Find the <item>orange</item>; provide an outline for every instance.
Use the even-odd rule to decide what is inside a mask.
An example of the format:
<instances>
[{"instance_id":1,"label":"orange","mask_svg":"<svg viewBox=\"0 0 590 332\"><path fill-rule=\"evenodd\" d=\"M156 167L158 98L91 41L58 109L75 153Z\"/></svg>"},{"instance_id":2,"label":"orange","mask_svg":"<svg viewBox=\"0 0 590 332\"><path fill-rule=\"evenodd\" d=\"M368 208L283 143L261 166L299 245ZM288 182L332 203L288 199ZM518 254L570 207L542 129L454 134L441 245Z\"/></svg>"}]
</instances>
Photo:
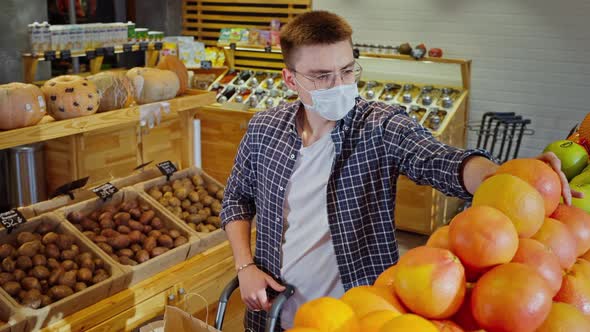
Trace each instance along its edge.
<instances>
[{"instance_id":1,"label":"orange","mask_svg":"<svg viewBox=\"0 0 590 332\"><path fill-rule=\"evenodd\" d=\"M552 251L557 257L560 263L560 266L564 269L569 269L574 263L577 257L576 253L577 247L576 240L567 227L559 221L551 218L546 218L542 226L536 234L532 238L542 243Z\"/></svg>"},{"instance_id":2,"label":"orange","mask_svg":"<svg viewBox=\"0 0 590 332\"><path fill-rule=\"evenodd\" d=\"M372 312L386 310L397 312L398 314L405 313L405 311L393 293L390 292L388 288L375 286L360 286L349 289L341 298L342 301L350 306L358 317L362 317Z\"/></svg>"},{"instance_id":3,"label":"orange","mask_svg":"<svg viewBox=\"0 0 590 332\"><path fill-rule=\"evenodd\" d=\"M471 301L472 297L472 292L475 284L471 283L467 283L466 288L466 292L464 301L461 306L457 312L451 319L458 324L462 328L466 331L472 331L479 330L480 328L479 324L476 322L474 317L473 317Z\"/></svg>"},{"instance_id":4,"label":"orange","mask_svg":"<svg viewBox=\"0 0 590 332\"><path fill-rule=\"evenodd\" d=\"M561 184L559 176L551 167L544 162L536 159L523 158L521 159L514 159L506 162L499 167L496 174L510 174L516 176L525 181L535 188L544 199L545 215L548 216L557 208L561 197Z\"/></svg>"},{"instance_id":5,"label":"orange","mask_svg":"<svg viewBox=\"0 0 590 332\"><path fill-rule=\"evenodd\" d=\"M322 297L308 302L299 307L295 315L294 322L294 327L301 328L314 328L326 332L360 332L357 318L352 308L342 301L334 298L326 297Z\"/></svg>"},{"instance_id":6,"label":"orange","mask_svg":"<svg viewBox=\"0 0 590 332\"><path fill-rule=\"evenodd\" d=\"M585 266L586 261L582 262L578 262L573 266L571 270L567 271L563 279L561 288L554 298L555 301L571 304L588 317L590 317L590 280L588 279L587 270Z\"/></svg>"},{"instance_id":7,"label":"orange","mask_svg":"<svg viewBox=\"0 0 590 332\"><path fill-rule=\"evenodd\" d=\"M449 317L457 311L463 300L465 291L465 276L464 269L459 260L453 253L445 249L420 246L407 251L400 259L397 265L395 281L395 291L400 300L410 311L430 319L444 319Z\"/></svg>"},{"instance_id":8,"label":"orange","mask_svg":"<svg viewBox=\"0 0 590 332\"><path fill-rule=\"evenodd\" d=\"M285 331L286 332L321 332L320 330L313 328L294 328L290 329Z\"/></svg>"},{"instance_id":9,"label":"orange","mask_svg":"<svg viewBox=\"0 0 590 332\"><path fill-rule=\"evenodd\" d=\"M476 206L468 209L460 213L452 219L449 231L449 240L452 252L458 256L464 264L476 269L480 269L510 262L514 256L518 248L518 234L512 222L505 214L494 208L486 206Z\"/></svg>"},{"instance_id":10,"label":"orange","mask_svg":"<svg viewBox=\"0 0 590 332\"><path fill-rule=\"evenodd\" d=\"M516 263L522 263L534 269L547 283L553 296L558 292L561 287L563 272L558 259L557 256L541 243L533 239L521 239L519 245L518 251L512 261Z\"/></svg>"},{"instance_id":11,"label":"orange","mask_svg":"<svg viewBox=\"0 0 590 332\"><path fill-rule=\"evenodd\" d=\"M376 311L364 316L360 320L360 331L365 332L379 332L383 325L391 320L396 317L400 316L400 314L394 311L385 310L383 311Z\"/></svg>"},{"instance_id":12,"label":"orange","mask_svg":"<svg viewBox=\"0 0 590 332\"><path fill-rule=\"evenodd\" d=\"M590 320L572 305L564 303L554 302L547 318L542 325L538 328L536 332L562 332L560 331L569 332L586 332L590 331Z\"/></svg>"},{"instance_id":13,"label":"orange","mask_svg":"<svg viewBox=\"0 0 590 332\"><path fill-rule=\"evenodd\" d=\"M432 323L438 328L439 332L464 332L464 330L455 323L449 320L433 320Z\"/></svg>"},{"instance_id":14,"label":"orange","mask_svg":"<svg viewBox=\"0 0 590 332\"><path fill-rule=\"evenodd\" d=\"M393 265L382 272L376 280L374 284L374 286L386 287L387 288L393 293L395 291L394 288L395 273L396 269L396 265Z\"/></svg>"},{"instance_id":15,"label":"orange","mask_svg":"<svg viewBox=\"0 0 590 332\"><path fill-rule=\"evenodd\" d=\"M431 247L451 250L449 239L449 225L440 227L433 232L427 241L426 246Z\"/></svg>"},{"instance_id":16,"label":"orange","mask_svg":"<svg viewBox=\"0 0 590 332\"><path fill-rule=\"evenodd\" d=\"M520 237L529 237L535 234L539 229L543 223L545 215L545 204L543 198L535 188L525 181L515 176L507 174L499 174L491 177L484 181L475 192L472 206L488 206L493 207L501 211L513 222Z\"/></svg>"},{"instance_id":17,"label":"orange","mask_svg":"<svg viewBox=\"0 0 590 332\"><path fill-rule=\"evenodd\" d=\"M388 322L384 324L380 331L381 332L438 332L437 328L434 324L423 318L417 315L413 314L405 314L394 318Z\"/></svg>"},{"instance_id":18,"label":"orange","mask_svg":"<svg viewBox=\"0 0 590 332\"><path fill-rule=\"evenodd\" d=\"M590 249L590 215L582 209L575 206L568 206L560 203L551 216L551 218L558 220L564 224L570 231L576 240L577 248L577 256L581 256Z\"/></svg>"}]
</instances>

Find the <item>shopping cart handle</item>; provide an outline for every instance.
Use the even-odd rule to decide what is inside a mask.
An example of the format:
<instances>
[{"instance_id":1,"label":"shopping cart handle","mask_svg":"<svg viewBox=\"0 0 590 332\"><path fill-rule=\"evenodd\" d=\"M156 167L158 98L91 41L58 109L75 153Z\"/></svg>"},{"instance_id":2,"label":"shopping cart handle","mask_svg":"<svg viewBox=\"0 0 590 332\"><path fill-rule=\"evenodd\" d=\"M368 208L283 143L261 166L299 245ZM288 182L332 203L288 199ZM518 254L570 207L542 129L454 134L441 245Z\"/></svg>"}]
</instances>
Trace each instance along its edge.
<instances>
[{"instance_id":1,"label":"shopping cart handle","mask_svg":"<svg viewBox=\"0 0 590 332\"><path fill-rule=\"evenodd\" d=\"M220 330L222 327L226 309L227 308L227 304L231 295L239 286L239 280L237 276L227 284L220 296L217 313L215 323L215 327Z\"/></svg>"}]
</instances>

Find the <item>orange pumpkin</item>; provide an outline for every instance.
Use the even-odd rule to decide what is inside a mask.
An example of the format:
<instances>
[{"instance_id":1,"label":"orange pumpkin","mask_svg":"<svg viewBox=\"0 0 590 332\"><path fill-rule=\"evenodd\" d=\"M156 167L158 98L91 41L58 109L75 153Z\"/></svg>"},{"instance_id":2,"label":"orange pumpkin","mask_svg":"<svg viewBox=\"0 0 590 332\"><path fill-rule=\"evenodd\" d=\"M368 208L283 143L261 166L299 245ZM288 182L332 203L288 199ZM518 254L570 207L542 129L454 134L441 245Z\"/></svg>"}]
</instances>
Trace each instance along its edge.
<instances>
[{"instance_id":1,"label":"orange pumpkin","mask_svg":"<svg viewBox=\"0 0 590 332\"><path fill-rule=\"evenodd\" d=\"M88 77L88 79L96 85L100 95L100 103L98 112L102 112L130 107L134 101L134 87L130 80L126 77L124 73L114 72L103 72Z\"/></svg>"},{"instance_id":2,"label":"orange pumpkin","mask_svg":"<svg viewBox=\"0 0 590 332\"><path fill-rule=\"evenodd\" d=\"M57 120L59 120L91 115L97 112L100 100L99 94L95 84L87 79L79 76L69 75L64 75L48 80L41 89L44 93L50 115Z\"/></svg>"},{"instance_id":3,"label":"orange pumpkin","mask_svg":"<svg viewBox=\"0 0 590 332\"><path fill-rule=\"evenodd\" d=\"M172 55L168 55L160 58L160 60L157 66L158 69L169 70L174 72L178 77L180 84L180 88L177 95L182 95L188 88L188 72L186 67L182 61L177 57Z\"/></svg>"},{"instance_id":4,"label":"orange pumpkin","mask_svg":"<svg viewBox=\"0 0 590 332\"><path fill-rule=\"evenodd\" d=\"M37 86L31 84L17 83L9 83L11 84L0 85L0 130L7 130L25 127L37 124L46 114L46 106L43 94Z\"/></svg>"}]
</instances>

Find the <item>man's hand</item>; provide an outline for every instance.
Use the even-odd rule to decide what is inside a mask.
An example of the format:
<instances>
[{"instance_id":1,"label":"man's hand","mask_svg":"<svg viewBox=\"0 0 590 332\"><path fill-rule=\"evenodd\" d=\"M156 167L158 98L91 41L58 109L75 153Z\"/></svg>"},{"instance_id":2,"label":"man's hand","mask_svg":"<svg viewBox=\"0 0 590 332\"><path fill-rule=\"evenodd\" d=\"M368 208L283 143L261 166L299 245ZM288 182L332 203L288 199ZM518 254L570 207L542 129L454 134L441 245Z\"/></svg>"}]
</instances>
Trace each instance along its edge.
<instances>
[{"instance_id":1,"label":"man's hand","mask_svg":"<svg viewBox=\"0 0 590 332\"><path fill-rule=\"evenodd\" d=\"M565 175L561 170L561 162L559 158L552 152L547 152L535 158L549 164L552 168L559 176L561 182L562 190L562 196L565 204L569 206L572 201L572 197L577 198L583 198L583 193L571 190L567 179Z\"/></svg>"},{"instance_id":2,"label":"man's hand","mask_svg":"<svg viewBox=\"0 0 590 332\"><path fill-rule=\"evenodd\" d=\"M242 300L251 311L259 311L261 310L268 311L272 304L267 297L266 288L270 287L276 291L281 292L285 290L285 287L276 282L273 278L253 265L244 269L238 273L240 291Z\"/></svg>"}]
</instances>

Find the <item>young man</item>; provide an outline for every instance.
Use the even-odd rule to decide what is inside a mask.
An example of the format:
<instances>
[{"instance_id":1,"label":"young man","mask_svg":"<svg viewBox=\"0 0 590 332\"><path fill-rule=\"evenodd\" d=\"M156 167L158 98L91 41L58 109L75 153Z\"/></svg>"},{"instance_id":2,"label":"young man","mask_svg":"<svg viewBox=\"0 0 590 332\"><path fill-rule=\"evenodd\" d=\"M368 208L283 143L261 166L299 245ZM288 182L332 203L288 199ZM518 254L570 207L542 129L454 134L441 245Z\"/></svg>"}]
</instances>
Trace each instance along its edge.
<instances>
[{"instance_id":1,"label":"young man","mask_svg":"<svg viewBox=\"0 0 590 332\"><path fill-rule=\"evenodd\" d=\"M248 308L245 321L247 329L263 332L266 312L271 305L266 288L279 292L283 290L282 282L293 284L298 290L287 302L281 314L281 328L290 328L298 306L311 299L323 296L341 297L344 291L356 286L372 284L379 274L399 260L394 231L394 213L397 177L402 173L417 183L431 186L448 195L469 199L481 182L496 171L497 165L489 160L490 154L481 150L463 150L444 145L433 138L429 131L411 119L401 108L377 102L368 102L359 97L356 84L362 70L353 57L350 26L339 16L325 11L314 11L299 16L282 29L281 44L285 65L282 76L289 88L299 93L299 101L255 114L241 143L225 193L221 218L232 248L239 279L242 298ZM255 214L257 228L256 251L254 258L250 249L250 224ZM542 157L559 170L559 160L553 155L546 155ZM567 203L571 198L569 189L564 179L564 196Z\"/></svg>"}]
</instances>

